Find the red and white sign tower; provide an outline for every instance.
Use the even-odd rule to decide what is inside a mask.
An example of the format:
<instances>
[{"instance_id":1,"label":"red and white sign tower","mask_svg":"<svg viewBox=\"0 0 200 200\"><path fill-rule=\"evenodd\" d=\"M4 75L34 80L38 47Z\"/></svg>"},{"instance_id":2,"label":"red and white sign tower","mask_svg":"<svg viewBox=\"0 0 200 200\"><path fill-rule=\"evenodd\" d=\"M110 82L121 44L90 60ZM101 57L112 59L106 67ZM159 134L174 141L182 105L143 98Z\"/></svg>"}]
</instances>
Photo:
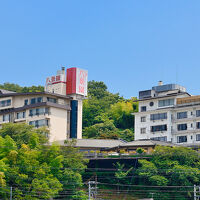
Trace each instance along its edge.
<instances>
[{"instance_id":1,"label":"red and white sign tower","mask_svg":"<svg viewBox=\"0 0 200 200\"><path fill-rule=\"evenodd\" d=\"M45 89L45 91L52 93L55 93L63 95L79 95L84 97L87 96L87 86L88 76L88 72L89 71L78 68L72 67L74 68L68 68L65 74L65 68L62 68L62 70L57 71L57 75L55 76L48 77L46 80Z\"/></svg>"},{"instance_id":2,"label":"red and white sign tower","mask_svg":"<svg viewBox=\"0 0 200 200\"><path fill-rule=\"evenodd\" d=\"M62 68L62 70L57 71L57 75L55 76L48 77L46 80L45 91L50 93L54 93L62 95L64 95L72 97L71 104L71 108L70 115L73 116L73 120L70 121L70 127L71 125L70 133L68 133L68 138L72 137L74 138L81 139L82 137L82 101L87 95L87 86L88 76L88 72L89 71L78 68L72 67L74 68L68 68L65 74L65 68Z\"/></svg>"}]
</instances>

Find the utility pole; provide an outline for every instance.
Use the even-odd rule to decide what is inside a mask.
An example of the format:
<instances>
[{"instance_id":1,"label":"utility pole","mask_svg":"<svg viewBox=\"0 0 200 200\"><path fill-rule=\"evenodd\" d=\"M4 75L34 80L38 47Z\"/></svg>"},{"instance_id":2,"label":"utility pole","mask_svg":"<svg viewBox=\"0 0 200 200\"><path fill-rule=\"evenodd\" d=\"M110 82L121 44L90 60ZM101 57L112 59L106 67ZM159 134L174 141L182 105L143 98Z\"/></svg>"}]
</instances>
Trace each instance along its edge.
<instances>
[{"instance_id":1,"label":"utility pole","mask_svg":"<svg viewBox=\"0 0 200 200\"><path fill-rule=\"evenodd\" d=\"M10 200L12 200L12 185L10 188Z\"/></svg>"},{"instance_id":2,"label":"utility pole","mask_svg":"<svg viewBox=\"0 0 200 200\"><path fill-rule=\"evenodd\" d=\"M96 199L97 195L97 182L95 181L89 181L88 184L88 188L89 192L88 195L88 200L91 200Z\"/></svg>"},{"instance_id":3,"label":"utility pole","mask_svg":"<svg viewBox=\"0 0 200 200\"><path fill-rule=\"evenodd\" d=\"M89 188L89 193L88 200L90 200L91 194L91 184L90 186L91 182L90 181L88 182Z\"/></svg>"},{"instance_id":4,"label":"utility pole","mask_svg":"<svg viewBox=\"0 0 200 200\"><path fill-rule=\"evenodd\" d=\"M200 200L200 186L198 186L194 185L194 200Z\"/></svg>"},{"instance_id":5,"label":"utility pole","mask_svg":"<svg viewBox=\"0 0 200 200\"><path fill-rule=\"evenodd\" d=\"M153 198L155 193L150 193L152 196L152 200Z\"/></svg>"}]
</instances>

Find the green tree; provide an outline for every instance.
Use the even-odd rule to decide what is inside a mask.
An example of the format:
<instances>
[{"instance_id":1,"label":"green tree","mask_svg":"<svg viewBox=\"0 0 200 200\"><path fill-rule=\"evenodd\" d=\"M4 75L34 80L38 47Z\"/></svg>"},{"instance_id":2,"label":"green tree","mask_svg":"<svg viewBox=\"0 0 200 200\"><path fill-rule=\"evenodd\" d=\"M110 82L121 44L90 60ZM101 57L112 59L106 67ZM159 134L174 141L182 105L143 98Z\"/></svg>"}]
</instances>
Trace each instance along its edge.
<instances>
[{"instance_id":1,"label":"green tree","mask_svg":"<svg viewBox=\"0 0 200 200\"><path fill-rule=\"evenodd\" d=\"M152 184L153 185L162 186L166 186L168 183L168 179L162 176L158 175L153 175L155 176L151 176L149 179L149 180Z\"/></svg>"},{"instance_id":2,"label":"green tree","mask_svg":"<svg viewBox=\"0 0 200 200\"><path fill-rule=\"evenodd\" d=\"M35 92L42 92L44 91L44 87L39 85L39 86L23 87L22 87L17 84L10 83L6 82L8 83L0 84L0 89L3 89L11 91L20 93Z\"/></svg>"},{"instance_id":3,"label":"green tree","mask_svg":"<svg viewBox=\"0 0 200 200\"><path fill-rule=\"evenodd\" d=\"M117 94L113 94L109 92L105 83L96 81L88 81L88 99L84 100L83 105L83 132L85 138L93 138L112 139L116 139L120 138L125 140L130 141L134 140L134 116L131 114L138 111L138 103L136 102L137 98L132 98L129 100L125 100L122 96L121 98L117 92Z\"/></svg>"},{"instance_id":4,"label":"green tree","mask_svg":"<svg viewBox=\"0 0 200 200\"><path fill-rule=\"evenodd\" d=\"M118 184L118 191L119 193L120 185L120 184L124 184L125 183L124 181L128 174L132 171L133 167L129 168L131 169L125 170L124 167L125 165L118 162L115 164L114 165L116 168L115 176Z\"/></svg>"},{"instance_id":5,"label":"green tree","mask_svg":"<svg viewBox=\"0 0 200 200\"><path fill-rule=\"evenodd\" d=\"M200 180L200 170L199 165L200 159L199 154L195 151L191 149L184 147L171 147L157 146L154 151L152 156L153 156L151 160L139 160L139 167L137 171L139 178L135 178L135 182L143 185L164 186L183 186L183 188L179 188L180 192L177 192L177 187L168 189L170 191L168 192L165 191L159 194L161 195L154 198L157 199L164 199L175 198L185 200L192 197L192 189L194 184L198 184ZM163 190L160 186L159 190ZM184 186L187 186L185 189Z\"/></svg>"},{"instance_id":6,"label":"green tree","mask_svg":"<svg viewBox=\"0 0 200 200\"><path fill-rule=\"evenodd\" d=\"M88 196L84 190L78 190L80 191L76 191L74 195L72 195L72 199L81 200L88 200Z\"/></svg>"},{"instance_id":7,"label":"green tree","mask_svg":"<svg viewBox=\"0 0 200 200\"><path fill-rule=\"evenodd\" d=\"M150 161L149 161L142 159L143 160L139 160L139 163L141 167L138 170L138 172L139 176L143 177L147 180L152 176L157 174L158 172L158 170L154 163L153 163Z\"/></svg>"},{"instance_id":8,"label":"green tree","mask_svg":"<svg viewBox=\"0 0 200 200\"><path fill-rule=\"evenodd\" d=\"M72 145L62 149L57 143L51 145L51 146L44 144L44 139L42 134L44 130L35 129L34 127L24 124L4 124L0 133L0 175L0 198L7 199L9 198L9 187L13 185L13 198L24 200L49 199L58 196L64 190L67 195L67 199L71 199L73 194L83 196L83 193L78 192L83 185L81 175L86 167L87 160L85 161L82 154L77 151Z\"/></svg>"},{"instance_id":9,"label":"green tree","mask_svg":"<svg viewBox=\"0 0 200 200\"><path fill-rule=\"evenodd\" d=\"M124 164L120 164L118 161L117 163L113 165L116 167L117 171L115 173L115 177L118 179L123 179L130 173L133 168L132 166L130 169L126 170L124 168L125 165Z\"/></svg>"},{"instance_id":10,"label":"green tree","mask_svg":"<svg viewBox=\"0 0 200 200\"><path fill-rule=\"evenodd\" d=\"M90 97L97 97L95 98L100 99L106 96L107 94L107 87L104 82L100 81L99 82L97 81L91 80L93 81L89 81L88 84L88 93Z\"/></svg>"},{"instance_id":11,"label":"green tree","mask_svg":"<svg viewBox=\"0 0 200 200\"><path fill-rule=\"evenodd\" d=\"M133 128L133 114L132 116L133 110L133 106L131 102L118 102L112 105L111 106L110 113L111 117L114 121L115 126L118 128L125 129L129 128Z\"/></svg>"},{"instance_id":12,"label":"green tree","mask_svg":"<svg viewBox=\"0 0 200 200\"><path fill-rule=\"evenodd\" d=\"M95 124L95 117L97 117L99 115L108 111L111 105L123 99L123 98L118 95L120 94L114 94L110 93L107 89L107 87L103 82L93 81L89 81L88 84L88 99L84 100L83 105L83 128L91 126Z\"/></svg>"},{"instance_id":13,"label":"green tree","mask_svg":"<svg viewBox=\"0 0 200 200\"><path fill-rule=\"evenodd\" d=\"M36 147L37 142L41 144L43 144L47 142L48 141L46 135L48 135L49 131L47 129L43 128L38 129L34 129L33 126L30 126L25 123L18 123L14 125L12 124L14 123L7 123L2 125L2 129L0 129L0 136L4 137L6 136L10 136L17 144L19 146L23 144L28 144L33 146Z\"/></svg>"},{"instance_id":14,"label":"green tree","mask_svg":"<svg viewBox=\"0 0 200 200\"><path fill-rule=\"evenodd\" d=\"M137 148L136 151L139 155L140 154L144 153L144 149L142 148Z\"/></svg>"},{"instance_id":15,"label":"green tree","mask_svg":"<svg viewBox=\"0 0 200 200\"><path fill-rule=\"evenodd\" d=\"M120 138L128 142L135 140L134 139L134 133L133 129L127 129L123 130L119 130Z\"/></svg>"},{"instance_id":16,"label":"green tree","mask_svg":"<svg viewBox=\"0 0 200 200\"><path fill-rule=\"evenodd\" d=\"M119 138L119 134L118 130L115 126L111 120L110 120L108 121L107 121L103 123L99 123L91 126L84 129L83 135L88 137L89 138L93 138L110 139L115 139Z\"/></svg>"}]
</instances>

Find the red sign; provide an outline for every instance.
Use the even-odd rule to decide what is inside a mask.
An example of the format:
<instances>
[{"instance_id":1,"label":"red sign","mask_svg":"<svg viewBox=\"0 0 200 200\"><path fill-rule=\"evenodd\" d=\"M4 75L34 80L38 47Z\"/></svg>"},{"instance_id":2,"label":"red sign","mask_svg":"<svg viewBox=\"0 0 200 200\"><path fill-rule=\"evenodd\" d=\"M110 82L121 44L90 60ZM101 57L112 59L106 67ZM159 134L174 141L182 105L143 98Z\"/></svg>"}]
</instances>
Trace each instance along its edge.
<instances>
[{"instance_id":1,"label":"red sign","mask_svg":"<svg viewBox=\"0 0 200 200\"><path fill-rule=\"evenodd\" d=\"M63 74L59 75L53 76L52 77L48 77L46 80L46 86L49 85L55 84L58 83L65 82L65 78Z\"/></svg>"},{"instance_id":2,"label":"red sign","mask_svg":"<svg viewBox=\"0 0 200 200\"><path fill-rule=\"evenodd\" d=\"M86 70L84 70L77 68L71 68L67 69L67 85L66 94L81 94L79 95L87 96L87 80L88 74Z\"/></svg>"}]
</instances>

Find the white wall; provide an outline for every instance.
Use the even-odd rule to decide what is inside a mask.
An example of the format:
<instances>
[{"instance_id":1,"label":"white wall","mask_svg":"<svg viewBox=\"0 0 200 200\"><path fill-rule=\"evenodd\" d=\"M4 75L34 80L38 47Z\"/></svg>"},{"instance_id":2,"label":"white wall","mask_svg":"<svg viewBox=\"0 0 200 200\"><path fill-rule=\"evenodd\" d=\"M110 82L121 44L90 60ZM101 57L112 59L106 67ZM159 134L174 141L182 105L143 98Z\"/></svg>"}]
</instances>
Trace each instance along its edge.
<instances>
[{"instance_id":1,"label":"white wall","mask_svg":"<svg viewBox=\"0 0 200 200\"><path fill-rule=\"evenodd\" d=\"M49 141L51 142L57 140L63 140L67 139L67 110L56 108L51 107L50 110L51 115L50 116L50 124L49 122L50 128L50 136Z\"/></svg>"}]
</instances>

